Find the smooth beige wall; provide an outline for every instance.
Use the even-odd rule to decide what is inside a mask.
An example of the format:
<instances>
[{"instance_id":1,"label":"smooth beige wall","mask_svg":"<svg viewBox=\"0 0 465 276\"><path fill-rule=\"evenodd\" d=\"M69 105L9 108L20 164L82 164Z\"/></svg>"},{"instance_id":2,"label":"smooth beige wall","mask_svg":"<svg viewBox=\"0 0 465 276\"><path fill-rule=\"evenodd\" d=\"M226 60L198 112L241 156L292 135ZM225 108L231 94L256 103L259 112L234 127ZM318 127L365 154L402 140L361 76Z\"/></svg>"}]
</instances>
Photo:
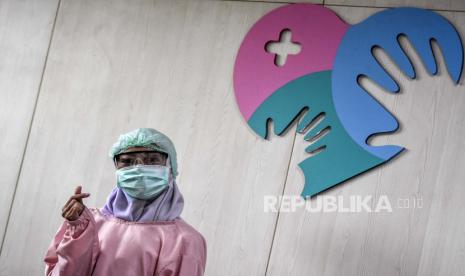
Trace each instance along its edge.
<instances>
[{"instance_id":1,"label":"smooth beige wall","mask_svg":"<svg viewBox=\"0 0 465 276\"><path fill-rule=\"evenodd\" d=\"M208 245L207 275L465 275L465 180L465 90L462 79L460 85L453 85L440 58L440 76L428 76L418 58L413 58L419 77L415 80L407 80L381 52L380 59L401 83L402 93L395 95L385 93L367 79L361 83L399 119L402 129L393 135L382 135L372 140L374 144L398 144L408 149L389 163L327 191L324 195L370 195L377 198L385 194L391 199L422 198L423 208L394 208L393 213L308 213L301 209L293 213L267 213L263 211L264 195L299 195L302 189L303 175L297 165L305 157L303 136L291 129L282 137L271 135L270 141L261 140L248 127L237 108L232 87L232 73L235 56L242 39L252 24L269 11L284 4L264 1L203 1L49 0L45 1L0 1L0 94L0 152L3 157L0 168L0 235L2 242L0 261L0 275L42 275L44 266L42 259L46 249L61 222L60 209L77 184L92 195L84 202L89 206L101 207L115 183L113 164L107 155L108 149L121 133L140 127L153 127L167 134L177 146L180 173L178 183L186 201L183 217L205 235ZM436 9L456 26L465 42L465 6L463 1L348 1L326 0L325 4L351 25L388 6L409 5Z\"/></svg>"}]
</instances>

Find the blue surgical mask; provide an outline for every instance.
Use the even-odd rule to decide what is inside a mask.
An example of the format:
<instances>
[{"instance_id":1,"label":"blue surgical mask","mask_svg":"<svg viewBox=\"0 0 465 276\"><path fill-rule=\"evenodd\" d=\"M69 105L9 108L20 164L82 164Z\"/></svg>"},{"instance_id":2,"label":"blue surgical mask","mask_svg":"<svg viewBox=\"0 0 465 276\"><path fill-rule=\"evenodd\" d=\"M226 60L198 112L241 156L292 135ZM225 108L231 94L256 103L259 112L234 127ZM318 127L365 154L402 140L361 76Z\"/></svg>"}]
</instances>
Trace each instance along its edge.
<instances>
[{"instance_id":1,"label":"blue surgical mask","mask_svg":"<svg viewBox=\"0 0 465 276\"><path fill-rule=\"evenodd\" d=\"M134 166L129 166L116 170L117 186L130 196L134 198L147 200L155 197L168 187L169 174L170 170L169 166L155 165L136 165Z\"/></svg>"}]
</instances>

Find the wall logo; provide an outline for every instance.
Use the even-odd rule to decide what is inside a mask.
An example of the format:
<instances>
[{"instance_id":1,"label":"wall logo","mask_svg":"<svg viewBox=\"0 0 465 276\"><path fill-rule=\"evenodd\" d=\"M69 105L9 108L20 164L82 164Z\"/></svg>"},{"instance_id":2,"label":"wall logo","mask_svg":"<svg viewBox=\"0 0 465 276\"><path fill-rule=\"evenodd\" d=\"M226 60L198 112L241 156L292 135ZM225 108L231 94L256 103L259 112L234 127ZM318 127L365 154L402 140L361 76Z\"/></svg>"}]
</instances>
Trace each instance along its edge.
<instances>
[{"instance_id":1,"label":"wall logo","mask_svg":"<svg viewBox=\"0 0 465 276\"><path fill-rule=\"evenodd\" d=\"M398 123L394 116L364 90L358 83L359 76L367 76L392 93L399 92L399 86L375 59L372 52L374 47L381 47L407 76L415 78L413 66L399 43L399 36L405 35L414 47L428 70L434 76L437 72L437 65L431 47L431 40L436 40L443 54L449 75L455 83L459 82L463 65L463 48L459 35L451 23L435 12L417 8L393 8L376 13L360 23L351 26L344 22L332 11L322 6L310 4L291 4L273 10L256 22L246 35L237 54L234 70L234 92L240 111L251 128L261 137L267 139L267 121L272 119L275 134L280 135L296 121L298 133L305 133L307 126L317 118L324 116L323 120L304 136L306 141L322 137L306 148L306 152L319 152L298 163L306 178L301 196L311 196L386 162L401 152L405 148L395 145L373 146L366 143L373 134L393 132L398 129ZM281 42L289 45L292 52L283 55L279 54L279 46L275 52L268 51L268 45Z\"/></svg>"}]
</instances>

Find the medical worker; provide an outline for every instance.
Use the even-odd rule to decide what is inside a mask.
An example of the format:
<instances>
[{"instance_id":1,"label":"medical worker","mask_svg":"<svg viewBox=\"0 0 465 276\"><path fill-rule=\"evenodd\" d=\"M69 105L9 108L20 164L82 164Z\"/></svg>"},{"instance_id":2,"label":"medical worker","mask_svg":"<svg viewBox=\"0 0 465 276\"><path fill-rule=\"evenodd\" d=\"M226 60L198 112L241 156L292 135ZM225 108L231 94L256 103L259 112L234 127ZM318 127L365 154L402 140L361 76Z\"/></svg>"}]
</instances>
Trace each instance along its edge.
<instances>
[{"instance_id":1,"label":"medical worker","mask_svg":"<svg viewBox=\"0 0 465 276\"><path fill-rule=\"evenodd\" d=\"M90 193L82 193L82 187L78 186L61 211L65 219L52 241L45 255L45 275L140 276L198 276L204 274L206 262L206 243L204 237L195 229L180 217L184 203L183 197L178 188L175 179L178 173L175 148L170 139L159 131L149 128L141 128L122 135L111 149L109 154L113 159L116 169L116 185L111 192L102 208L89 208L83 204L83 198L89 197Z\"/></svg>"}]
</instances>

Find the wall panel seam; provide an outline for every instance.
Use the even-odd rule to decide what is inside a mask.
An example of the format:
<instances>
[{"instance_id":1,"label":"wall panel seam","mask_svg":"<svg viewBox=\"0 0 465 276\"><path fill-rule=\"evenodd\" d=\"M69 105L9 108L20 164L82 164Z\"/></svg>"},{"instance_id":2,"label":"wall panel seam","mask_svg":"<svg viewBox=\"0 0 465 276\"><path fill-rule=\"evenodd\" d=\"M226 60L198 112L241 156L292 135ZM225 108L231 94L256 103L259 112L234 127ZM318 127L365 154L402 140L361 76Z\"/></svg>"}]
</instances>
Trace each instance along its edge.
<instances>
[{"instance_id":1,"label":"wall panel seam","mask_svg":"<svg viewBox=\"0 0 465 276\"><path fill-rule=\"evenodd\" d=\"M273 233L271 244L269 252L265 271L265 276L268 275L268 270L270 262L272 252L275 238L276 237L276 233L277 227L279 223L280 208L282 202L280 201L278 205L278 212L274 228ZM295 142L298 137L297 136L297 131L295 131L294 134L293 142L291 148L291 153L289 157L289 161L287 166L286 175L284 182L283 188L280 196L284 196L286 186L290 171L290 167L294 150ZM292 131L292 130L293 129L289 130Z\"/></svg>"},{"instance_id":2,"label":"wall panel seam","mask_svg":"<svg viewBox=\"0 0 465 276\"><path fill-rule=\"evenodd\" d=\"M43 68L41 74L41 76L37 90L35 101L30 121L27 135L25 144L24 146L20 164L17 174L16 181L14 188L13 193L8 212L7 220L6 221L5 228L0 246L0 259L2 256L3 250L3 246L5 241L9 223L16 195L17 188L21 174L24 161L29 141L30 135L34 120L34 118L38 102L45 72L47 64L49 53L55 29L57 19L61 3L61 0L59 0L57 6L53 23L51 30L50 37L45 57L44 62Z\"/></svg>"},{"instance_id":3,"label":"wall panel seam","mask_svg":"<svg viewBox=\"0 0 465 276\"><path fill-rule=\"evenodd\" d=\"M378 6L362 5L358 5L338 4L324 4L324 6L329 7L344 7L363 8L368 8L387 9L397 7L409 7L409 6L410 5L388 6ZM454 12L461 13L465 12L465 10L444 9L439 9L423 8L424 9L439 12ZM412 6L410 6L411 7L415 7L414 5Z\"/></svg>"},{"instance_id":4,"label":"wall panel seam","mask_svg":"<svg viewBox=\"0 0 465 276\"><path fill-rule=\"evenodd\" d=\"M376 8L383 9L392 8L394 7L386 6L366 5L362 5L340 4L329 4L325 2L327 0L323 0L323 2L321 3L313 3L319 5L323 5L329 7L333 6L334 7L343 7L364 8ZM277 1L256 0L220 0L218 1L229 2L242 2L262 4L264 3L267 4L288 4L303 3L301 2ZM454 12L461 13L465 12L465 10L447 9L434 9L424 8L424 9L441 12ZM401 7L403 6L398 6Z\"/></svg>"}]
</instances>

